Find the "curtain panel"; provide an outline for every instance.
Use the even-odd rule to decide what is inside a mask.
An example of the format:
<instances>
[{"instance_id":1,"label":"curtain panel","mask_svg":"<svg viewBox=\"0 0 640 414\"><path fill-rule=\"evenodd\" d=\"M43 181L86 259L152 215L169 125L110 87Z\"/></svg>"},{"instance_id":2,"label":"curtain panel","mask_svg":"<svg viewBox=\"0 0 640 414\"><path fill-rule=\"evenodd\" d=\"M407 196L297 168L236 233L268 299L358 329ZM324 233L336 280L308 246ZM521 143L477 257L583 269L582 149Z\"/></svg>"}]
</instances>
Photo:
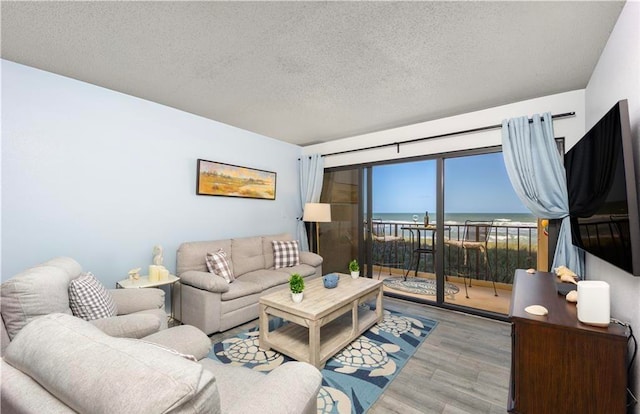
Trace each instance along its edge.
<instances>
[{"instance_id":1,"label":"curtain panel","mask_svg":"<svg viewBox=\"0 0 640 414\"><path fill-rule=\"evenodd\" d=\"M309 156L301 156L299 163L300 204L300 214L298 218L297 231L297 238L301 251L309 251L308 238L304 222L302 220L304 213L304 207L306 203L319 203L322 188L324 173L324 160L320 154L314 154Z\"/></svg>"},{"instance_id":2,"label":"curtain panel","mask_svg":"<svg viewBox=\"0 0 640 414\"><path fill-rule=\"evenodd\" d=\"M565 170L555 143L551 113L544 113L542 117L537 114L533 116L531 121L525 116L502 121L502 149L507 173L515 191L525 206L537 217L562 220L553 262L552 269L565 265L581 277L584 277L584 258L582 252L572 244L570 224L568 196Z\"/></svg>"}]
</instances>

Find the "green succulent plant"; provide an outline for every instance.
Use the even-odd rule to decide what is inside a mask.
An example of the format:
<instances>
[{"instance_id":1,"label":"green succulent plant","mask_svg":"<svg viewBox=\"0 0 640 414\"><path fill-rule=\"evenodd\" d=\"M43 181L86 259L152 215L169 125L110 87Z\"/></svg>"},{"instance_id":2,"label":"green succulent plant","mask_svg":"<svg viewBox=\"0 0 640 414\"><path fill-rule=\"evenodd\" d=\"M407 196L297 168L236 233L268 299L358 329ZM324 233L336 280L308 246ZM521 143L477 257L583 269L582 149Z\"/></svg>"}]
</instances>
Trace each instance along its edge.
<instances>
[{"instance_id":1,"label":"green succulent plant","mask_svg":"<svg viewBox=\"0 0 640 414\"><path fill-rule=\"evenodd\" d=\"M359 264L358 263L356 259L353 259L349 264L349 270L352 272L356 272L360 270Z\"/></svg>"},{"instance_id":2,"label":"green succulent plant","mask_svg":"<svg viewBox=\"0 0 640 414\"><path fill-rule=\"evenodd\" d=\"M302 293L304 289L304 280L299 274L295 273L290 276L289 283L290 289L292 293Z\"/></svg>"}]
</instances>

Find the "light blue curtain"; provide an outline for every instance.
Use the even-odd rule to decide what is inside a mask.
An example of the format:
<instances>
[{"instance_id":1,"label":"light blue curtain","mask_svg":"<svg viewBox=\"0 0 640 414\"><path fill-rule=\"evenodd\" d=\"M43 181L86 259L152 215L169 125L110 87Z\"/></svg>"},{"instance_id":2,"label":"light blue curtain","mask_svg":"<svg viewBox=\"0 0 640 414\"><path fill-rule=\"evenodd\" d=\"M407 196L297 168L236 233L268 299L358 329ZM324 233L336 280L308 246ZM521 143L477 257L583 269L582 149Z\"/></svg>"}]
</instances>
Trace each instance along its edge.
<instances>
[{"instance_id":1,"label":"light blue curtain","mask_svg":"<svg viewBox=\"0 0 640 414\"><path fill-rule=\"evenodd\" d=\"M308 156L302 156L299 162L300 204L300 209L301 213L298 219L297 234L297 239L302 251L309 251L307 234L305 226L302 220L305 203L319 203L323 183L324 165L324 159L318 154Z\"/></svg>"},{"instance_id":2,"label":"light blue curtain","mask_svg":"<svg viewBox=\"0 0 640 414\"><path fill-rule=\"evenodd\" d=\"M584 254L572 244L569 216L568 196L565 171L555 142L551 114L544 113L542 118L537 114L532 117L532 122L525 116L502 121L502 150L507 172L514 189L521 200L537 218L562 219L561 227L555 252L552 270L563 264L584 278Z\"/></svg>"}]
</instances>

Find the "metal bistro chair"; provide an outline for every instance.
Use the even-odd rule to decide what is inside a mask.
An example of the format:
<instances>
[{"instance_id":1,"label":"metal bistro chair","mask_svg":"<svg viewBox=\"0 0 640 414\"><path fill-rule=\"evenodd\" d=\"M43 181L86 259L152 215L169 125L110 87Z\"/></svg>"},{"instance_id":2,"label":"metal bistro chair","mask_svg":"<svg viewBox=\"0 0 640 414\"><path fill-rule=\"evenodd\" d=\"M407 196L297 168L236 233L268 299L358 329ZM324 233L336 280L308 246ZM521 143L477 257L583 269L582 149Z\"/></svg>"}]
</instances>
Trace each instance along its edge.
<instances>
[{"instance_id":1,"label":"metal bistro chair","mask_svg":"<svg viewBox=\"0 0 640 414\"><path fill-rule=\"evenodd\" d=\"M389 268L389 275L391 275L391 266L394 265L397 269L400 264L398 250L398 242L403 241L402 237L391 234L391 225L378 220L372 220L372 231L373 253L381 251L381 256L375 255L378 260L374 260L373 265L378 265L378 278L379 280L382 268L386 266ZM395 257L395 262L386 262L387 255Z\"/></svg>"},{"instance_id":2,"label":"metal bistro chair","mask_svg":"<svg viewBox=\"0 0 640 414\"><path fill-rule=\"evenodd\" d=\"M492 282L495 296L498 296L495 283L495 278L487 254L489 237L495 227L493 221L480 221L466 220L464 226L462 238L456 240L448 239L444 241L446 245L453 246L462 249L463 257L463 265L458 264L458 275L463 277L466 298L469 298L466 281L467 277L470 280L468 286L471 287L471 265L469 262L469 251L475 251L482 256L485 267Z\"/></svg>"}]
</instances>

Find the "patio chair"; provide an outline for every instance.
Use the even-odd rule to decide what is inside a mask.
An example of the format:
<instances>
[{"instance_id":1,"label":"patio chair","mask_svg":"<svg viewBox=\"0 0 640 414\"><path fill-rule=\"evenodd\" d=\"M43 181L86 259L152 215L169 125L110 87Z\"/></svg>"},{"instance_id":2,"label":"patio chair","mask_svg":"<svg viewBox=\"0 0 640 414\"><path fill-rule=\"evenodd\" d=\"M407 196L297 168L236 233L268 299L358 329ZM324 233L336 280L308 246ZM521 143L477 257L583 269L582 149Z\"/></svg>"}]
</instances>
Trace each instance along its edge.
<instances>
[{"instance_id":1,"label":"patio chair","mask_svg":"<svg viewBox=\"0 0 640 414\"><path fill-rule=\"evenodd\" d=\"M398 269L400 264L398 249L398 242L403 241L402 237L391 234L391 229L390 224L377 220L372 220L372 235L374 258L374 266L378 265L378 280L380 277L382 268L386 266L389 270L389 275L391 275L391 269L392 265ZM388 256L395 258L395 262L385 262ZM374 254L381 251L380 255Z\"/></svg>"},{"instance_id":2,"label":"patio chair","mask_svg":"<svg viewBox=\"0 0 640 414\"><path fill-rule=\"evenodd\" d=\"M463 260L463 264L458 263L458 276L462 276L465 289L465 297L469 298L466 280L469 280L468 287L472 287L471 282L472 277L471 273L472 265L469 259L469 251L476 251L476 263L478 262L477 255L481 255L487 274L491 279L494 291L494 296L498 296L495 283L495 277L490 264L487 253L488 247L488 242L491 234L495 228L493 221L482 221L466 220L464 225L462 237L457 239L445 239L445 245L456 247L462 251ZM480 267L476 266L476 270Z\"/></svg>"}]
</instances>

